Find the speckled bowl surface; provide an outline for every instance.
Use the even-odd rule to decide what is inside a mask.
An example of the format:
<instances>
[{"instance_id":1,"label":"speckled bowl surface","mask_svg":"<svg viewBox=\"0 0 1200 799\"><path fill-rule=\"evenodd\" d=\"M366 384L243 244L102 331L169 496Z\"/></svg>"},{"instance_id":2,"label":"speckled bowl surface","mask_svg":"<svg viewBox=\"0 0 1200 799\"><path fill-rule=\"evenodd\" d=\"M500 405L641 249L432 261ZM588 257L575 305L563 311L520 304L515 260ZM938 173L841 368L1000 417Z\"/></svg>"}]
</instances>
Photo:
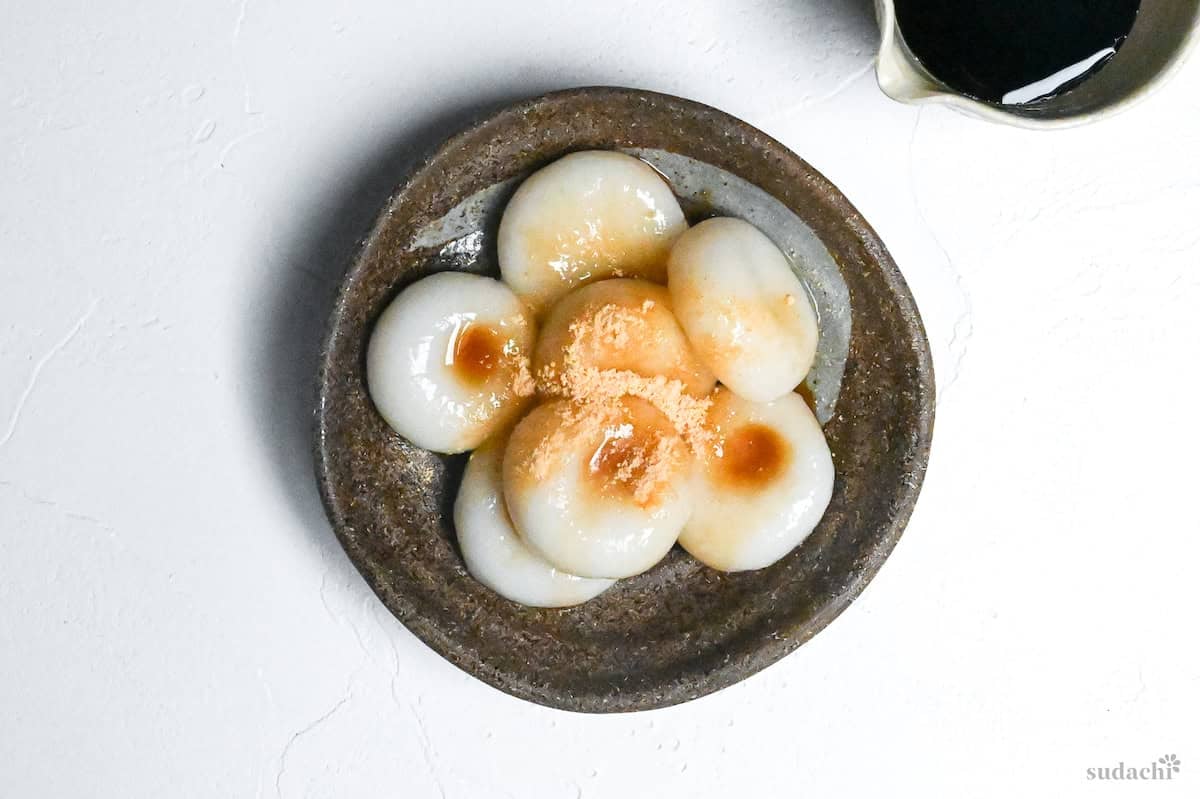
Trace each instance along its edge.
<instances>
[{"instance_id":1,"label":"speckled bowl surface","mask_svg":"<svg viewBox=\"0 0 1200 799\"><path fill-rule=\"evenodd\" d=\"M512 105L451 138L400 186L377 221L340 288L321 360L316 448L317 476L329 518L341 544L382 601L413 633L454 664L506 693L546 705L585 713L642 710L683 702L733 684L785 656L821 630L857 596L889 555L910 516L926 467L934 415L933 375L927 340L913 299L881 240L841 193L803 160L757 129L708 106L651 92L601 87L559 92ZM375 411L366 389L364 355L374 319L403 287L437 270L458 269L496 275L495 234L503 204L522 176L568 152L596 148L627 150L651 162L668 177L692 219L717 214L741 216L760 226L791 256L821 316L822 348L809 387L832 451L837 475L832 501L821 523L799 548L768 569L729 575L707 569L677 547L658 566L573 609L534 609L506 601L469 577L456 548L451 509L466 456L439 456L413 446L393 432Z\"/></svg>"}]
</instances>

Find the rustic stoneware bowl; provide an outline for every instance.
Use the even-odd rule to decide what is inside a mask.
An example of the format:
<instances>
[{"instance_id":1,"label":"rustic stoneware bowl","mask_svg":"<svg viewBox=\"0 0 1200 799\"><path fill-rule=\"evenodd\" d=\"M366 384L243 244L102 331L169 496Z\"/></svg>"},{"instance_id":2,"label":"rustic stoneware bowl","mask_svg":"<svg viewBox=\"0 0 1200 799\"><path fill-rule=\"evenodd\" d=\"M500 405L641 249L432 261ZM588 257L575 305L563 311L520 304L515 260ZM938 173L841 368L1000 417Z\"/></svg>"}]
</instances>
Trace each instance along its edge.
<instances>
[{"instance_id":1,"label":"rustic stoneware bowl","mask_svg":"<svg viewBox=\"0 0 1200 799\"><path fill-rule=\"evenodd\" d=\"M585 88L555 93L509 106L451 138L397 190L365 241L339 292L320 366L316 460L320 489L334 530L354 563L386 606L420 639L463 670L514 696L557 708L590 712L630 711L667 706L704 695L744 679L796 649L836 617L863 589L893 548L913 508L926 467L934 414L933 376L928 345L915 303L884 245L859 213L830 182L782 145L745 123L712 108L670 96L618 88ZM504 201L522 176L566 153L589 148L621 149L640 155L664 171L693 218L715 214L741 215L763 228L796 261L821 315L823 349L809 391L822 419L838 472L832 502L820 525L803 544L774 566L755 572L723 574L704 567L676 547L656 569L618 584L591 602L569 609L533 609L503 599L469 577L456 548L451 509L466 456L445 457L417 449L392 431L374 410L365 385L364 354L374 319L401 288L437 270L460 269L495 274L494 236Z\"/></svg>"}]
</instances>

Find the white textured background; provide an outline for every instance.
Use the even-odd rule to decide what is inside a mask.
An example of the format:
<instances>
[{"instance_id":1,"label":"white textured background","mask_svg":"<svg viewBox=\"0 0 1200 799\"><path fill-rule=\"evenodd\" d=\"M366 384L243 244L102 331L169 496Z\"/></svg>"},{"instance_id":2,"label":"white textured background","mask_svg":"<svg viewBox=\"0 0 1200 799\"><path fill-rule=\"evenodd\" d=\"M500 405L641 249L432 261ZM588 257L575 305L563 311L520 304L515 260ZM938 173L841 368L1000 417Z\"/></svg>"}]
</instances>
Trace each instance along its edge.
<instances>
[{"instance_id":1,"label":"white textured background","mask_svg":"<svg viewBox=\"0 0 1200 799\"><path fill-rule=\"evenodd\" d=\"M1200 788L1200 649L1196 639L1200 317L1200 58L1145 104L1102 124L1058 133L1027 133L891 103L873 85L874 26L864 0L471 3L155 2L4 3L0 43L0 797L309 797L888 796L1195 796ZM776 136L836 181L887 241L920 303L935 353L941 401L929 476L912 524L880 576L837 622L794 655L738 686L679 708L598 718L552 711L509 698L450 667L392 620L353 571L325 525L312 485L305 416L314 347L348 243L379 207L414 146L431 143L481 107L554 88L599 83L649 87L717 105ZM1089 784L1086 767L1146 761L1176 752L1183 767L1173 784Z\"/></svg>"}]
</instances>

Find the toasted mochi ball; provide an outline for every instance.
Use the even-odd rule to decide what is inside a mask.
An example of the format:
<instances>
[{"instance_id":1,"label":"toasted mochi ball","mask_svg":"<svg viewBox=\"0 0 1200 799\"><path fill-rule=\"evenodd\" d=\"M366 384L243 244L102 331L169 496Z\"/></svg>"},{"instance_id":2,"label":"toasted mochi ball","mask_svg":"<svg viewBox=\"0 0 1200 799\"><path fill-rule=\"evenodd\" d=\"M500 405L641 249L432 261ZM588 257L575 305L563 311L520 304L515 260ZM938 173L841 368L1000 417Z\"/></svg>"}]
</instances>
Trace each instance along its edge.
<instances>
[{"instance_id":1,"label":"toasted mochi ball","mask_svg":"<svg viewBox=\"0 0 1200 799\"><path fill-rule=\"evenodd\" d=\"M622 578L637 574L655 565L670 550L692 509L694 459L666 418L650 404L634 397L615 402L580 404L555 399L536 408L515 427L505 453L503 468L504 494L514 525L525 542L556 567L584 577Z\"/></svg>"},{"instance_id":2,"label":"toasted mochi ball","mask_svg":"<svg viewBox=\"0 0 1200 799\"><path fill-rule=\"evenodd\" d=\"M672 243L687 228L684 215L668 184L651 166L632 156L608 151L582 151L565 156L525 179L504 210L498 233L498 258L503 279L538 313L570 289L587 282L615 276L644 277L662 284L666 278L666 260Z\"/></svg>"},{"instance_id":3,"label":"toasted mochi ball","mask_svg":"<svg viewBox=\"0 0 1200 799\"><path fill-rule=\"evenodd\" d=\"M775 562L804 540L821 519L831 499L834 477L833 463L822 430L803 398L793 392L766 404L749 402L723 387L717 390L709 419L717 434L713 451L701 459L694 512L678 540L687 551L708 566L725 571L739 571L763 568Z\"/></svg>"},{"instance_id":4,"label":"toasted mochi ball","mask_svg":"<svg viewBox=\"0 0 1200 799\"><path fill-rule=\"evenodd\" d=\"M403 290L382 313L372 333L367 351L367 383L374 405L392 428L416 445L436 452L451 453L472 449L516 418L534 391L529 368L529 354L537 333L524 306L507 286L491 278L446 271L426 277Z\"/></svg>"},{"instance_id":5,"label":"toasted mochi ball","mask_svg":"<svg viewBox=\"0 0 1200 799\"><path fill-rule=\"evenodd\" d=\"M628 371L649 379L679 380L687 392L699 396L709 393L715 387L715 378L694 352L672 311L670 293L661 286L639 279L609 279L574 290L556 304L545 319L533 358L535 375L549 383L558 382L565 393L576 393L571 382L587 378L581 371L589 369Z\"/></svg>"},{"instance_id":6,"label":"toasted mochi ball","mask_svg":"<svg viewBox=\"0 0 1200 799\"><path fill-rule=\"evenodd\" d=\"M668 284L676 315L700 358L706 362L719 381L743 397L756 402L770 402L792 391L804 378L814 362L818 336L817 319L806 292L783 253L756 227L739 219L717 218L704 221L682 235L669 256Z\"/></svg>"},{"instance_id":7,"label":"toasted mochi ball","mask_svg":"<svg viewBox=\"0 0 1200 799\"><path fill-rule=\"evenodd\" d=\"M497 435L475 450L469 459L454 505L454 520L459 545L468 570L475 579L507 599L526 605L538 607L563 607L581 603L594 597L612 585L612 580L583 578L560 570L530 550L516 533L506 509L502 488L502 462L507 435Z\"/></svg>"}]
</instances>

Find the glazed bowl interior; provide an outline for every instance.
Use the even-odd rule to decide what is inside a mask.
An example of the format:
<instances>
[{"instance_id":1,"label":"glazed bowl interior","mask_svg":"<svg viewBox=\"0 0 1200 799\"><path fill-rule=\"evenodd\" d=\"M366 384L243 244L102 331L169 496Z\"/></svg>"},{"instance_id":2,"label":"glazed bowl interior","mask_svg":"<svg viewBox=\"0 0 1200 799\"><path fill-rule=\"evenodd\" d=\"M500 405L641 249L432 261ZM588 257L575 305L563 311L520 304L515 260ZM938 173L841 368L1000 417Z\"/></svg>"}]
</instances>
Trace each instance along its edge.
<instances>
[{"instance_id":1,"label":"glazed bowl interior","mask_svg":"<svg viewBox=\"0 0 1200 799\"><path fill-rule=\"evenodd\" d=\"M515 696L558 708L594 712L647 709L678 703L732 684L786 655L826 625L861 591L893 548L912 510L924 473L933 424L933 373L926 339L913 299L881 241L843 195L799 157L749 125L714 109L682 99L630 89L590 88L561 92L511 105L450 139L397 190L353 263L336 300L319 376L316 452L318 480L332 527L353 561L386 606L418 637L458 667ZM521 178L566 153L583 149L618 149L643 157L666 175L693 221L711 215L741 215L763 228L795 261L821 316L822 352L808 386L833 454L837 474L832 503L814 534L781 561L760 571L726 574L707 569L677 547L656 567L573 609L535 609L506 601L470 577L456 548L451 509L466 456L441 456L419 449L392 432L375 411L365 388L364 353L374 319L401 289L424 276L450 268L497 276L494 238L504 203Z\"/></svg>"}]
</instances>

